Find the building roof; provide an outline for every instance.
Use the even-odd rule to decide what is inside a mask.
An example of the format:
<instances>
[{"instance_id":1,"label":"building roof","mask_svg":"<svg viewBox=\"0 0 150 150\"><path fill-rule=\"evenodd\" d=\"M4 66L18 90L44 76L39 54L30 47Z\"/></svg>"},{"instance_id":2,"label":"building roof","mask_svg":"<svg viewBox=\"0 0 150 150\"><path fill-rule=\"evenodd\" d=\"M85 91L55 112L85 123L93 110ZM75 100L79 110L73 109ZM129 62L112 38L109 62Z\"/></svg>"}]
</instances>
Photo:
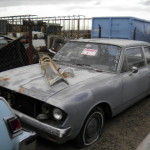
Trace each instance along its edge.
<instances>
[{"instance_id":1,"label":"building roof","mask_svg":"<svg viewBox=\"0 0 150 150\"><path fill-rule=\"evenodd\" d=\"M98 39L85 39L71 40L72 41L85 42L90 43L88 42L92 43L96 43L107 44L119 46L124 47L134 46L141 45L150 46L150 43L146 42L133 40L121 39L105 39L102 38Z\"/></svg>"}]
</instances>

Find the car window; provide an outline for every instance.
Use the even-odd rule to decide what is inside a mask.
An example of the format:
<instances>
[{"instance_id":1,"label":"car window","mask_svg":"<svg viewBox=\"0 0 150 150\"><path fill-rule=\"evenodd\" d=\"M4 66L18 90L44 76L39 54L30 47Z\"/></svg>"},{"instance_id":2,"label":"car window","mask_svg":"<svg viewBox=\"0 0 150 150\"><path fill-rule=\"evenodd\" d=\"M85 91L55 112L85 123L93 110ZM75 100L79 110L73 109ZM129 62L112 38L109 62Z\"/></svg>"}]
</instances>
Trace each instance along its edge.
<instances>
[{"instance_id":1,"label":"car window","mask_svg":"<svg viewBox=\"0 0 150 150\"><path fill-rule=\"evenodd\" d=\"M145 64L143 52L141 47L136 47L138 48L130 48L125 50L125 54L126 58L125 61L127 62L124 62L124 66L125 64L128 66L126 66L129 70L134 66L140 68L138 67L143 67Z\"/></svg>"},{"instance_id":2,"label":"car window","mask_svg":"<svg viewBox=\"0 0 150 150\"><path fill-rule=\"evenodd\" d=\"M150 47L145 47L144 49L145 53L145 57L148 65L149 63L150 65Z\"/></svg>"}]
</instances>

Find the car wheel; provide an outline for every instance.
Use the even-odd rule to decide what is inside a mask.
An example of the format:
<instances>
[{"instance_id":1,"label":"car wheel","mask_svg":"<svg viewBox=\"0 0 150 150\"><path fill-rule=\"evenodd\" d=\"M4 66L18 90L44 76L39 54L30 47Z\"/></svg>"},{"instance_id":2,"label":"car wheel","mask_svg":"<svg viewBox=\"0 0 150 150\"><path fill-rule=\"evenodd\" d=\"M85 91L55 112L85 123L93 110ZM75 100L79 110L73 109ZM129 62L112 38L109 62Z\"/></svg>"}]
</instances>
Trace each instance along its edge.
<instances>
[{"instance_id":1,"label":"car wheel","mask_svg":"<svg viewBox=\"0 0 150 150\"><path fill-rule=\"evenodd\" d=\"M97 108L93 110L88 116L79 134L75 140L74 141L74 146L80 148L86 147L92 144L98 140L100 136L103 126L104 122L104 113L102 109L101 108Z\"/></svg>"}]
</instances>

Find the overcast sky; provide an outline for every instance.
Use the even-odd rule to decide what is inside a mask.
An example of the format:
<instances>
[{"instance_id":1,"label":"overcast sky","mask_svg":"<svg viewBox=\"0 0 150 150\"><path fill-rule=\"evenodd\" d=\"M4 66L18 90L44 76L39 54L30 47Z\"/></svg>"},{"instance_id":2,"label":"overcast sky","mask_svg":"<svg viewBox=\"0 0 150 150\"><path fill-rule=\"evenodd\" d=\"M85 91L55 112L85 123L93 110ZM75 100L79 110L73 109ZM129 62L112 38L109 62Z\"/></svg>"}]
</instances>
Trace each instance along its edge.
<instances>
[{"instance_id":1,"label":"overcast sky","mask_svg":"<svg viewBox=\"0 0 150 150\"><path fill-rule=\"evenodd\" d=\"M87 17L95 17L116 16L131 16L145 19L150 20L150 0L0 0L0 16L4 16L23 15L37 15L41 17L44 16L59 16L78 15L84 15Z\"/></svg>"}]
</instances>

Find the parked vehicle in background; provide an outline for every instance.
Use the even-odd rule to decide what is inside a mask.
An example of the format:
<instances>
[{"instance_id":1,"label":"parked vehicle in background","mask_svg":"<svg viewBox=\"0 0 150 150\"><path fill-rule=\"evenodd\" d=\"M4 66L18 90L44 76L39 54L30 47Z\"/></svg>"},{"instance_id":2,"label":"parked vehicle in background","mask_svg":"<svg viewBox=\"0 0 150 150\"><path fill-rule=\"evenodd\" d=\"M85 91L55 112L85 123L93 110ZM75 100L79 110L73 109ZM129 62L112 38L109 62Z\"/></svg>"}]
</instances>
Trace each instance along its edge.
<instances>
[{"instance_id":1,"label":"parked vehicle in background","mask_svg":"<svg viewBox=\"0 0 150 150\"><path fill-rule=\"evenodd\" d=\"M26 131L23 129L22 128L20 122L18 118L13 112L8 104L4 98L0 97L0 134L1 138L0 143L0 149L3 150L34 150L35 142L35 134L34 132Z\"/></svg>"},{"instance_id":2,"label":"parked vehicle in background","mask_svg":"<svg viewBox=\"0 0 150 150\"><path fill-rule=\"evenodd\" d=\"M138 41L113 39L82 39L78 40L72 40L65 44L63 48L54 56L53 60L47 57L40 60L40 64L37 64L10 70L0 73L0 87L1 95L8 98L12 107L15 109L15 113L19 116L22 121L36 131L41 136L57 143L62 143L70 140L74 141L75 146L80 147L85 147L90 145L97 141L101 134L104 124L106 118L113 117L129 107L150 93L150 43Z\"/></svg>"}]
</instances>

